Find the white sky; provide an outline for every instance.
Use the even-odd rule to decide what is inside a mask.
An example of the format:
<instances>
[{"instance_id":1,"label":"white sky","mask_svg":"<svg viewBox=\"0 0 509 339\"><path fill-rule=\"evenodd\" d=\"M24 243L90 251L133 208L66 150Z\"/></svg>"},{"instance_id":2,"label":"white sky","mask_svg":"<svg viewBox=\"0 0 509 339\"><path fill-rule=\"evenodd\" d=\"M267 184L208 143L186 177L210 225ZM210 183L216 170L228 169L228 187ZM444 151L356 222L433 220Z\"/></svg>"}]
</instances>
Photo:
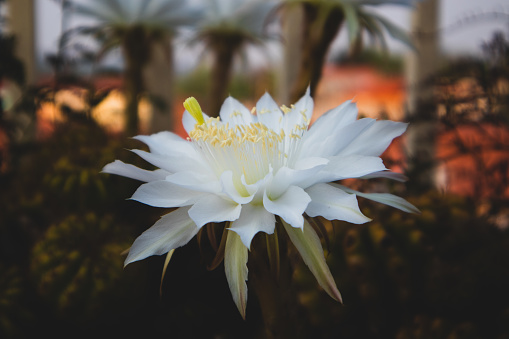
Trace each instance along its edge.
<instances>
[{"instance_id":1,"label":"white sky","mask_svg":"<svg viewBox=\"0 0 509 339\"><path fill-rule=\"evenodd\" d=\"M450 54L480 54L480 46L482 42L490 38L494 30L501 30L509 34L509 1L505 0L441 0L440 13L440 28L449 27L457 22L473 15L495 11L507 14L496 19L482 20L462 25L458 29L446 31L441 38L441 47L444 52ZM61 12L58 4L51 0L36 0L36 35L38 59L42 60L45 54L55 52L57 48L57 41L62 28ZM409 29L410 23L410 14L411 10L393 5L377 6L376 10L393 22L404 28ZM176 49L176 67L185 69L193 66L189 53L185 53L183 46L179 45ZM399 43L393 41L390 45L391 50L395 52L403 52L407 49ZM346 37L340 37L335 44L335 48L342 48L347 46Z\"/></svg>"}]
</instances>

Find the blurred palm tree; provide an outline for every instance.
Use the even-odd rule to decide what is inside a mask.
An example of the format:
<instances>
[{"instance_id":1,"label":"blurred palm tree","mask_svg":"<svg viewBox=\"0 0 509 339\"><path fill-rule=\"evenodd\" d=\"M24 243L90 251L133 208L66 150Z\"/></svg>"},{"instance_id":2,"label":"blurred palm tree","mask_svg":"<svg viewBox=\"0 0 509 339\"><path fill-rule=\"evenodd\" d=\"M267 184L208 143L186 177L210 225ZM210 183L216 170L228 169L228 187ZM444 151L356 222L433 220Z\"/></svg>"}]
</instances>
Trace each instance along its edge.
<instances>
[{"instance_id":1,"label":"blurred palm tree","mask_svg":"<svg viewBox=\"0 0 509 339\"><path fill-rule=\"evenodd\" d=\"M385 18L367 10L365 6L372 5L392 4L410 6L415 0L286 0L285 7L297 5L302 6L304 14L303 18L300 57L300 65L296 79L290 93L290 101L294 102L304 94L309 85L312 95L314 95L330 45L341 29L343 24L347 26L351 52L355 53L361 50L363 43L363 33L366 32L372 40L378 41L385 50L387 46L384 31L394 38L401 41L410 46L412 45L409 36L401 29Z\"/></svg>"},{"instance_id":2,"label":"blurred palm tree","mask_svg":"<svg viewBox=\"0 0 509 339\"><path fill-rule=\"evenodd\" d=\"M227 95L227 91L230 80L234 58L246 45L260 45L269 38L264 29L269 18L269 14L275 7L276 3L269 0L209 0L207 4L206 16L197 29L193 42L203 42L208 51L213 55L211 85L209 91L209 109L207 113L213 116L218 116L221 105Z\"/></svg>"},{"instance_id":3,"label":"blurred palm tree","mask_svg":"<svg viewBox=\"0 0 509 339\"><path fill-rule=\"evenodd\" d=\"M126 131L130 136L138 133L138 102L145 89L143 81L143 69L150 60L154 46L162 45L170 63L172 58L172 50L171 39L180 27L194 25L201 16L201 10L190 6L185 0L91 0L86 2L69 1L69 4L76 15L87 18L93 19L96 23L71 29L64 34L63 41L75 35L91 35L100 43L99 58L112 49L120 47L124 57L125 69L126 113L127 120Z\"/></svg>"}]
</instances>

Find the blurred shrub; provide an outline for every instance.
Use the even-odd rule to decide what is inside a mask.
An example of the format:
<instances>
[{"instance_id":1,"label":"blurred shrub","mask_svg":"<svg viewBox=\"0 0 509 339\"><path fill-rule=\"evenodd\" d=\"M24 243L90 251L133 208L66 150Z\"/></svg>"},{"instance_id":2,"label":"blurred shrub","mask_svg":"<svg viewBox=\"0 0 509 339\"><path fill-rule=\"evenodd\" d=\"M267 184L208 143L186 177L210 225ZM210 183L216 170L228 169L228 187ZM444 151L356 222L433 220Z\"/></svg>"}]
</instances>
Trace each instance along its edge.
<instances>
[{"instance_id":1,"label":"blurred shrub","mask_svg":"<svg viewBox=\"0 0 509 339\"><path fill-rule=\"evenodd\" d=\"M88 213L84 215L70 215L62 221L51 226L46 232L44 236L35 246L32 253L31 274L38 291L43 298L53 305L59 313L71 315L76 319L89 319L95 314L100 314L100 310L108 295L118 291L120 279L123 272L123 258L120 254L130 246L129 238L125 233L121 226L114 222L111 215L99 216L93 213Z\"/></svg>"},{"instance_id":2,"label":"blurred shrub","mask_svg":"<svg viewBox=\"0 0 509 339\"><path fill-rule=\"evenodd\" d=\"M33 320L33 315L29 308L29 304L26 291L27 286L21 273L17 267L6 267L0 263L0 337L5 338L21 336L21 329Z\"/></svg>"},{"instance_id":3,"label":"blurred shrub","mask_svg":"<svg viewBox=\"0 0 509 339\"><path fill-rule=\"evenodd\" d=\"M332 62L338 65L345 66L371 66L381 73L389 75L394 75L403 74L404 66L403 58L400 56L392 55L386 52L372 49L366 49L353 56L350 53L342 52L332 56Z\"/></svg>"},{"instance_id":4,"label":"blurred shrub","mask_svg":"<svg viewBox=\"0 0 509 339\"><path fill-rule=\"evenodd\" d=\"M79 325L84 333L95 333L100 330L118 328L120 320L136 318L140 315L140 304L147 303L146 293L134 292L134 287L143 290L148 271L140 268L124 273L122 252L128 248L136 236L151 225L162 211L124 200L131 195L139 184L133 180L100 173L102 167L116 158L130 158L128 162L144 165L142 161L124 150L138 142L109 135L84 115L75 114L68 117L67 121L58 126L51 136L13 154L16 160L10 172L0 176L2 213L0 213L0 282L0 298L9 311L0 310L0 333L6 329L21 337L30 337L45 331L68 337ZM21 321L18 309L34 316ZM17 296L30 297L30 302L22 303ZM18 273L5 273L5 266ZM157 277L154 289L157 296ZM129 285L121 280L130 279ZM26 282L16 286L18 281Z\"/></svg>"},{"instance_id":5,"label":"blurred shrub","mask_svg":"<svg viewBox=\"0 0 509 339\"><path fill-rule=\"evenodd\" d=\"M275 86L275 78L273 73L268 70L256 70L246 74L235 74L232 79L228 88L228 94L233 97L239 100L249 100L261 97L265 91L271 91ZM209 71L204 68L197 68L196 70L179 78L177 84L177 94L181 96L187 96L192 95L202 102L207 102Z\"/></svg>"},{"instance_id":6,"label":"blurred shrub","mask_svg":"<svg viewBox=\"0 0 509 339\"><path fill-rule=\"evenodd\" d=\"M299 299L307 308L311 332L322 338L429 338L497 338L502 331L500 319L504 317L509 300L505 291L509 281L509 233L498 229L475 215L475 205L463 198L430 192L410 200L423 212L419 215L412 215L384 206L362 200L363 211L369 216L373 217L375 221L362 225L352 225L341 222L334 222L334 235L327 259L343 297L343 306L328 301L326 295L316 289L316 285L305 266L299 267L295 274L296 279L303 289Z\"/></svg>"}]
</instances>

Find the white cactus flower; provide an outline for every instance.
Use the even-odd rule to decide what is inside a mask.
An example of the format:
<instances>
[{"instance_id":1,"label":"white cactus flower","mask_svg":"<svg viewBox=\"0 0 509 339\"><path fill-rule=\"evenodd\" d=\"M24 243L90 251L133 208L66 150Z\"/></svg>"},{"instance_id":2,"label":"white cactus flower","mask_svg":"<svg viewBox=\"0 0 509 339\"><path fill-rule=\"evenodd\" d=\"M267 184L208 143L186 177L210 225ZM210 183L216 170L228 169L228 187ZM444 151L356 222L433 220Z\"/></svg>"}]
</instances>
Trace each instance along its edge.
<instances>
[{"instance_id":1,"label":"white cactus flower","mask_svg":"<svg viewBox=\"0 0 509 339\"><path fill-rule=\"evenodd\" d=\"M280 218L286 232L319 283L332 298L341 301L341 296L327 265L318 235L303 216L315 217L320 216L330 220L342 220L360 225L370 220L359 209L355 194L410 212L418 211L415 207L401 198L388 194L369 194L357 192L332 182L349 178L386 177L399 180L401 176L386 169L380 156L394 138L402 134L407 127L406 123L374 120L368 118L357 120L357 109L355 103L347 102L325 113L309 128L314 102L307 92L294 106L280 108L268 93L263 95L252 112L231 96L225 100L220 112L220 119L211 119L204 114L194 98L186 100L183 124L190 137L186 140L169 131L135 138L149 145L150 151L132 150L137 154L160 169L153 171L144 170L118 160L105 166L103 171L147 182L137 189L131 199L153 206L178 209L166 215L134 241L125 262L125 265L152 255L161 255L186 244L208 223L227 222L227 238L225 252L225 271L233 298L241 314L245 317L247 297L247 261L252 239L259 232L274 233L276 218Z\"/></svg>"}]
</instances>

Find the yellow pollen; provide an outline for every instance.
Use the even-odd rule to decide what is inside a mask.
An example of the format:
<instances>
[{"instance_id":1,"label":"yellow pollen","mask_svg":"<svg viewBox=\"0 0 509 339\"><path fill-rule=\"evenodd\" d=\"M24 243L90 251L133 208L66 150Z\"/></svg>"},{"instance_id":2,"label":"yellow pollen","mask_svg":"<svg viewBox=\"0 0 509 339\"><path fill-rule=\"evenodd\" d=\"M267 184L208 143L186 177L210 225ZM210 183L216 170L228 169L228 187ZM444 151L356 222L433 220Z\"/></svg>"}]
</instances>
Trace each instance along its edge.
<instances>
[{"instance_id":1,"label":"yellow pollen","mask_svg":"<svg viewBox=\"0 0 509 339\"><path fill-rule=\"evenodd\" d=\"M284 105L283 106L282 104L281 109L285 115L286 114L289 113L291 110L292 109Z\"/></svg>"},{"instance_id":2,"label":"yellow pollen","mask_svg":"<svg viewBox=\"0 0 509 339\"><path fill-rule=\"evenodd\" d=\"M230 115L230 118L237 117L235 116L240 116L242 115L241 112L237 111L233 111Z\"/></svg>"},{"instance_id":3,"label":"yellow pollen","mask_svg":"<svg viewBox=\"0 0 509 339\"><path fill-rule=\"evenodd\" d=\"M249 125L238 125L231 129L228 125L216 125L212 124L208 125L197 125L190 133L190 139L197 141L204 141L209 143L214 146L218 145L222 147L229 146L236 144L240 144L244 142L250 142L257 143L261 141L269 143L274 142L282 142L286 136L282 128L279 134L263 124L258 122L259 123L252 123ZM294 138L299 136L293 134L289 137Z\"/></svg>"},{"instance_id":4,"label":"yellow pollen","mask_svg":"<svg viewBox=\"0 0 509 339\"><path fill-rule=\"evenodd\" d=\"M197 100L193 97L189 97L189 98L185 100L183 104L185 109L187 110L196 121L199 125L201 125L205 123L205 122L201 108Z\"/></svg>"},{"instance_id":5,"label":"yellow pollen","mask_svg":"<svg viewBox=\"0 0 509 339\"><path fill-rule=\"evenodd\" d=\"M307 118L306 114L305 114L307 110L303 110L300 112L302 116L305 123L308 124L309 124L310 120Z\"/></svg>"},{"instance_id":6,"label":"yellow pollen","mask_svg":"<svg viewBox=\"0 0 509 339\"><path fill-rule=\"evenodd\" d=\"M291 131L282 128L277 132L260 122L234 125L224 124L218 120L210 118L205 120L203 124L196 124L194 129L189 132L189 137L197 151L203 155L215 173L219 178L227 169L233 172L233 184L241 196L250 196L246 184L253 184L264 178L270 170L276 172L284 166L293 166L298 159L300 150L300 139L307 129L307 124L295 125Z\"/></svg>"}]
</instances>

